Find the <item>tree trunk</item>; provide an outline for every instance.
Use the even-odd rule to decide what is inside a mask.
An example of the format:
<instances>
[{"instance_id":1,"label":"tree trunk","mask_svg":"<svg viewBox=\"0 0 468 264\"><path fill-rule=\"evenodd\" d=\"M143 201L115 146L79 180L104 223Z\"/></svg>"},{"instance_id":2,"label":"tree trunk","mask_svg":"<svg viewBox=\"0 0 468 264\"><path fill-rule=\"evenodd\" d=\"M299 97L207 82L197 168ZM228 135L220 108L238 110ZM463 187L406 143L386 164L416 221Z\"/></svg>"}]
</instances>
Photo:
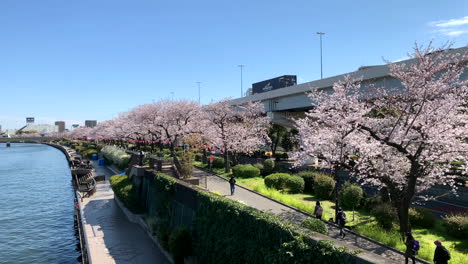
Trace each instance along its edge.
<instances>
[{"instance_id":1,"label":"tree trunk","mask_svg":"<svg viewBox=\"0 0 468 264\"><path fill-rule=\"evenodd\" d=\"M203 164L207 164L208 163L207 154L206 148L203 148L203 152L202 161Z\"/></svg>"},{"instance_id":2,"label":"tree trunk","mask_svg":"<svg viewBox=\"0 0 468 264\"><path fill-rule=\"evenodd\" d=\"M228 173L230 172L230 170L229 157L227 149L225 146L224 151L225 149L223 156L224 156L225 172Z\"/></svg>"},{"instance_id":3,"label":"tree trunk","mask_svg":"<svg viewBox=\"0 0 468 264\"><path fill-rule=\"evenodd\" d=\"M400 233L403 239L404 239L407 232L411 232L411 227L409 221L409 213L410 199L406 199L406 196L399 204L397 209L399 221L400 229Z\"/></svg>"}]
</instances>

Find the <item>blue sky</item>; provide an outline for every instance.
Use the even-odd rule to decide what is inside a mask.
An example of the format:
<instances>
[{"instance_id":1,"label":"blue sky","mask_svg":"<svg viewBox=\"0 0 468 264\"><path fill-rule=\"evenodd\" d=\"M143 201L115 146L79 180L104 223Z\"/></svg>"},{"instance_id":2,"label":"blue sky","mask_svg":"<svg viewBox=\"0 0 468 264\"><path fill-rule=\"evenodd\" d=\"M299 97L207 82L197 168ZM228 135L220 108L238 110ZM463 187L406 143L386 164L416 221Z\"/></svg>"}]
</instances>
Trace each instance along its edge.
<instances>
[{"instance_id":1,"label":"blue sky","mask_svg":"<svg viewBox=\"0 0 468 264\"><path fill-rule=\"evenodd\" d=\"M240 70L237 65L244 64L244 90L256 82L286 74L297 75L299 83L320 79L320 56L318 31L325 32L323 39L323 64L324 78L354 71L360 66L382 64L383 58L393 61L405 58L416 42L426 45L431 39L438 45L446 41L454 41L454 48L468 45L468 0L444 1L424 0L412 1L278 1L274 0L264 1L205 1L79 0L0 0L0 125L4 128L18 128L24 124L26 115L36 117L36 123L51 123L56 120L67 120L67 127L76 122L83 124L86 119L107 120L140 104L171 97L198 100L197 80L201 82L201 102L206 103L226 97L238 97L240 93Z\"/></svg>"}]
</instances>

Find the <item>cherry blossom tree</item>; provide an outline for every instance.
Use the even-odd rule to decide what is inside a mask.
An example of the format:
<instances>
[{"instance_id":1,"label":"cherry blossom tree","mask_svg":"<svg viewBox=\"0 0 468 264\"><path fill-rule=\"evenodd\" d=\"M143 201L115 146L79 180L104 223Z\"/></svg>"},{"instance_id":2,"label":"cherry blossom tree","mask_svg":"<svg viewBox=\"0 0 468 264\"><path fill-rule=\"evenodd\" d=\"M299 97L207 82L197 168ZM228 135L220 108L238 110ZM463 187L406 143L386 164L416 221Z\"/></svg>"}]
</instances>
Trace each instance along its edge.
<instances>
[{"instance_id":1,"label":"cherry blossom tree","mask_svg":"<svg viewBox=\"0 0 468 264\"><path fill-rule=\"evenodd\" d=\"M209 104L203 107L203 112L205 113L206 127L203 132L206 139L210 140L215 146L222 147L224 150L225 171L230 172L229 155L238 152L245 152L264 145L269 141L267 135L269 126L267 117L264 116L263 105L258 102L250 102L246 104L237 106L231 105L228 99L224 99L219 102Z\"/></svg>"},{"instance_id":2,"label":"cherry blossom tree","mask_svg":"<svg viewBox=\"0 0 468 264\"><path fill-rule=\"evenodd\" d=\"M388 63L391 76L399 81L400 85L393 87L378 88L361 85L360 93L356 93L356 86L336 84L333 88L335 96L322 96L319 106L311 110L306 118L297 122L301 143L304 153L298 153L299 162L303 162L307 156L321 154L326 160L341 161L345 164L352 159L354 164L354 174L361 182L381 188L385 187L389 191L392 204L397 211L402 234L410 230L408 215L409 208L415 196L437 184L449 185L455 193L457 189L453 175L450 175L453 161L465 162L462 168L463 173L468 173L467 165L468 161L468 94L467 81L459 77L467 70L468 53L461 54L443 47L435 49L430 45L426 48L415 47L413 58L408 64L398 63ZM317 97L320 91L313 91L311 95L312 99ZM348 79L344 83L353 83Z\"/></svg>"}]
</instances>

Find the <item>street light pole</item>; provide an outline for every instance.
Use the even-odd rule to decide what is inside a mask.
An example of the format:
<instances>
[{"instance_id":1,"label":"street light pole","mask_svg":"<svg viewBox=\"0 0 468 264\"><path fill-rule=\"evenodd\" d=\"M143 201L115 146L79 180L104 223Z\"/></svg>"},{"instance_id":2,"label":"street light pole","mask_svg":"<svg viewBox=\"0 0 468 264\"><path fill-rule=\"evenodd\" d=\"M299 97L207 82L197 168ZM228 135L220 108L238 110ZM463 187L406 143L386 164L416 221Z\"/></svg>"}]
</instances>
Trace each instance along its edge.
<instances>
[{"instance_id":1,"label":"street light pole","mask_svg":"<svg viewBox=\"0 0 468 264\"><path fill-rule=\"evenodd\" d=\"M200 101L201 103L200 98L200 86L201 82L197 81L199 82L195 82L198 84L198 97L199 105L201 105Z\"/></svg>"},{"instance_id":2,"label":"street light pole","mask_svg":"<svg viewBox=\"0 0 468 264\"><path fill-rule=\"evenodd\" d=\"M245 65L241 65L243 64L237 66L240 67L241 77L241 97L243 97L243 67L245 67Z\"/></svg>"},{"instance_id":3,"label":"street light pole","mask_svg":"<svg viewBox=\"0 0 468 264\"><path fill-rule=\"evenodd\" d=\"M322 35L326 34L323 32L317 32L318 35L320 35L320 59L321 75L321 79L323 79L323 73L322 58Z\"/></svg>"}]
</instances>

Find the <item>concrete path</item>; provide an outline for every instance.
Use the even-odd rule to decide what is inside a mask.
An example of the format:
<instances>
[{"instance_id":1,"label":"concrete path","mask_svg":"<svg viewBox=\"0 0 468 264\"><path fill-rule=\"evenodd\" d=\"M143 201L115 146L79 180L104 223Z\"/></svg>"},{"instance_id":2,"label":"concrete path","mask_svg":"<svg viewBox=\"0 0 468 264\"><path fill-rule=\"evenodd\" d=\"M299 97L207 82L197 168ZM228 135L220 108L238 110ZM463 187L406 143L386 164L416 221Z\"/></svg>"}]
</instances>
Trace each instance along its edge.
<instances>
[{"instance_id":1,"label":"concrete path","mask_svg":"<svg viewBox=\"0 0 468 264\"><path fill-rule=\"evenodd\" d=\"M296 225L300 225L302 221L310 217L298 211L264 197L256 193L243 188L237 185L233 196L230 195L230 187L228 181L222 178L210 174L196 168L193 176L199 176L207 177L207 188L211 191L217 191L227 198L239 201L247 205L263 211L272 213ZM344 239L339 236L339 229L332 225L328 225L329 235L334 240L338 242L337 245L350 245L381 256L387 260L381 263L389 263L393 262L398 263L405 263L405 259L403 255L390 249L361 237L348 232L346 232L346 236ZM419 263L428 263L426 262L416 261Z\"/></svg>"},{"instance_id":2,"label":"concrete path","mask_svg":"<svg viewBox=\"0 0 468 264\"><path fill-rule=\"evenodd\" d=\"M106 175L106 182L98 182L96 192L89 198L85 198L81 204L83 220L84 234L88 244L88 251L90 263L98 264L117 263L139 263L169 263L161 251L154 245L152 241L142 229L139 225L129 222L114 200L114 194L108 181L110 176L115 174L106 168L98 165L96 161L92 161L96 171L96 175Z\"/></svg>"}]
</instances>

